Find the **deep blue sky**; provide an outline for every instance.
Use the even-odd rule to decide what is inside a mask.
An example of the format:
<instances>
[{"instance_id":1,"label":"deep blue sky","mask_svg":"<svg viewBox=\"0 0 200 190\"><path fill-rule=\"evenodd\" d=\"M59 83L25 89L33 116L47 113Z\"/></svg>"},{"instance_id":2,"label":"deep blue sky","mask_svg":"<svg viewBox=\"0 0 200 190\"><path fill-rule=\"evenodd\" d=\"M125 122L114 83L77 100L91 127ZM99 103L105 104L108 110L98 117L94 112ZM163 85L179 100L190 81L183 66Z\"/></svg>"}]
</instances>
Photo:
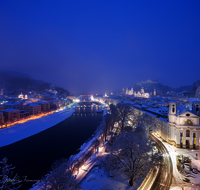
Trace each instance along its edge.
<instances>
[{"instance_id":1,"label":"deep blue sky","mask_svg":"<svg viewBox=\"0 0 200 190\"><path fill-rule=\"evenodd\" d=\"M30 0L22 1L0 0L0 69L10 69L26 73L37 79L45 80L66 88L71 91L96 93L114 90L129 86L140 80L153 79L158 79L161 83L174 87L191 84L200 78L200 1L169 0L163 1L140 0L120 1L115 0L113 1L106 0L78 1L74 0L68 1L42 1Z\"/></svg>"}]
</instances>

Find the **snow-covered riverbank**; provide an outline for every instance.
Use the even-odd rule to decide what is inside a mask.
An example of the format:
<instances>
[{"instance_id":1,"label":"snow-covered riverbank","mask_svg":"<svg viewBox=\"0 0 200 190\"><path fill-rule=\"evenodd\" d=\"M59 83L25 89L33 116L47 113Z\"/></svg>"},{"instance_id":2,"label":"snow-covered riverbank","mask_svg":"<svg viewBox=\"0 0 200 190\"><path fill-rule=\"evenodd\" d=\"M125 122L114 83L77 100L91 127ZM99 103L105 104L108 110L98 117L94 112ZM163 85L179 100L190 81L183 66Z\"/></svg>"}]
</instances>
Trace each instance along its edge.
<instances>
[{"instance_id":1,"label":"snow-covered riverbank","mask_svg":"<svg viewBox=\"0 0 200 190\"><path fill-rule=\"evenodd\" d=\"M49 115L39 118L40 119L31 120L27 122L20 124L4 129L0 130L0 147L2 147L13 143L23 139L31 136L38 133L55 125L69 117L74 113L74 109L69 109L71 110L65 109L60 111L59 111Z\"/></svg>"},{"instance_id":2,"label":"snow-covered riverbank","mask_svg":"<svg viewBox=\"0 0 200 190\"><path fill-rule=\"evenodd\" d=\"M97 140L101 134L101 131L97 129L93 135L92 134L91 138L86 141L80 148L80 152L75 155L71 155L73 156L71 157L73 161L79 159L81 159L87 152L93 144L95 140ZM88 170L86 170L83 172L84 167L83 167L79 169L80 171L79 170L79 175L77 177L78 181L81 181L84 176L88 174L86 173L90 171L89 170L89 168L87 168ZM94 159L98 156L94 153L91 158L90 160L89 158L90 162L92 162L96 160ZM40 190L40 189L37 185L33 187L29 190ZM103 115L104 117L107 113L107 110L103 110ZM103 123L103 120L102 120L100 125L104 124ZM86 164L88 161L89 160L86 160ZM92 167L92 164L91 165Z\"/></svg>"}]
</instances>

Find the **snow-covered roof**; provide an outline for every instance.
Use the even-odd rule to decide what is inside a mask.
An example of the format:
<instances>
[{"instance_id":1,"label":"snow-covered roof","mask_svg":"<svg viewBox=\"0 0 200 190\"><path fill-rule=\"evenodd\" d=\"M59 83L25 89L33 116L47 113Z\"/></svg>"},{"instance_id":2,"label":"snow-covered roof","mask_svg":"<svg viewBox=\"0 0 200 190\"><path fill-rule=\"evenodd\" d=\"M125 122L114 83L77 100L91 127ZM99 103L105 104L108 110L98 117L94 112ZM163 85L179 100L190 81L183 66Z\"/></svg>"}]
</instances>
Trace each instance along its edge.
<instances>
[{"instance_id":1,"label":"snow-covered roof","mask_svg":"<svg viewBox=\"0 0 200 190\"><path fill-rule=\"evenodd\" d=\"M2 112L6 112L15 111L20 111L18 109L8 108L9 109L2 110Z\"/></svg>"},{"instance_id":2,"label":"snow-covered roof","mask_svg":"<svg viewBox=\"0 0 200 190\"><path fill-rule=\"evenodd\" d=\"M4 104L5 105L21 105L21 103L17 102L12 102L14 103L9 102Z\"/></svg>"},{"instance_id":3,"label":"snow-covered roof","mask_svg":"<svg viewBox=\"0 0 200 190\"><path fill-rule=\"evenodd\" d=\"M178 116L178 112L179 110L179 115L181 115L187 112L189 112L195 115L197 114L192 110L187 109L187 107L177 106L177 114Z\"/></svg>"},{"instance_id":4,"label":"snow-covered roof","mask_svg":"<svg viewBox=\"0 0 200 190\"><path fill-rule=\"evenodd\" d=\"M38 101L34 103L38 104L44 104L49 102L46 101Z\"/></svg>"},{"instance_id":5,"label":"snow-covered roof","mask_svg":"<svg viewBox=\"0 0 200 190\"><path fill-rule=\"evenodd\" d=\"M171 101L173 100L169 101L169 103L177 103L179 102L175 100Z\"/></svg>"},{"instance_id":6,"label":"snow-covered roof","mask_svg":"<svg viewBox=\"0 0 200 190\"><path fill-rule=\"evenodd\" d=\"M187 101L189 102L200 101L200 99L198 98L189 98Z\"/></svg>"},{"instance_id":7,"label":"snow-covered roof","mask_svg":"<svg viewBox=\"0 0 200 190\"><path fill-rule=\"evenodd\" d=\"M193 103L200 103L200 101L193 101Z\"/></svg>"},{"instance_id":8,"label":"snow-covered roof","mask_svg":"<svg viewBox=\"0 0 200 190\"><path fill-rule=\"evenodd\" d=\"M40 105L35 103L31 103L26 105L24 106L38 106Z\"/></svg>"}]
</instances>

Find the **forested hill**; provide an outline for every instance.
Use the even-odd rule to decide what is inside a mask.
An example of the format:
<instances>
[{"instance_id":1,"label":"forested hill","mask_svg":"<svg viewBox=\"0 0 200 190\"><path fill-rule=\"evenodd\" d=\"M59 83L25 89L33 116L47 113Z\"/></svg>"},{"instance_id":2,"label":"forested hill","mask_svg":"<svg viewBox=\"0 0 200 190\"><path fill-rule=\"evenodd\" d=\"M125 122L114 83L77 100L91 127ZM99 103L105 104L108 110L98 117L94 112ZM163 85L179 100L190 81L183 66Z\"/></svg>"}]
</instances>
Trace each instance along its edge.
<instances>
[{"instance_id":1,"label":"forested hill","mask_svg":"<svg viewBox=\"0 0 200 190\"><path fill-rule=\"evenodd\" d=\"M53 85L51 83L40 80L37 80L32 78L28 75L23 73L12 71L4 70L0 70L0 90L3 89L4 93L13 95L16 94L17 94L22 90L26 92L35 91L33 92L39 93L43 93L53 88L54 91L55 89L58 93L59 94L69 94L68 90L64 89L64 88Z\"/></svg>"}]
</instances>

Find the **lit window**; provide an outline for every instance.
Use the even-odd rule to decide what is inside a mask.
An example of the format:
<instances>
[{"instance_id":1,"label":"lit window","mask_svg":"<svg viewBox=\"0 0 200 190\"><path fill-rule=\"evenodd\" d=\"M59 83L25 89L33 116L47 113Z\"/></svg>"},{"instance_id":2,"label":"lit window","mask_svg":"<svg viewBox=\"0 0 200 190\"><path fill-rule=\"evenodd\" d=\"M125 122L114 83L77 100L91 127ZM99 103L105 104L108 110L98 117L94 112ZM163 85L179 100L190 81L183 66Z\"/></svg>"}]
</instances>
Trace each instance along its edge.
<instances>
[{"instance_id":1,"label":"lit window","mask_svg":"<svg viewBox=\"0 0 200 190\"><path fill-rule=\"evenodd\" d=\"M192 121L190 119L186 119L183 123L183 125L193 125Z\"/></svg>"}]
</instances>

